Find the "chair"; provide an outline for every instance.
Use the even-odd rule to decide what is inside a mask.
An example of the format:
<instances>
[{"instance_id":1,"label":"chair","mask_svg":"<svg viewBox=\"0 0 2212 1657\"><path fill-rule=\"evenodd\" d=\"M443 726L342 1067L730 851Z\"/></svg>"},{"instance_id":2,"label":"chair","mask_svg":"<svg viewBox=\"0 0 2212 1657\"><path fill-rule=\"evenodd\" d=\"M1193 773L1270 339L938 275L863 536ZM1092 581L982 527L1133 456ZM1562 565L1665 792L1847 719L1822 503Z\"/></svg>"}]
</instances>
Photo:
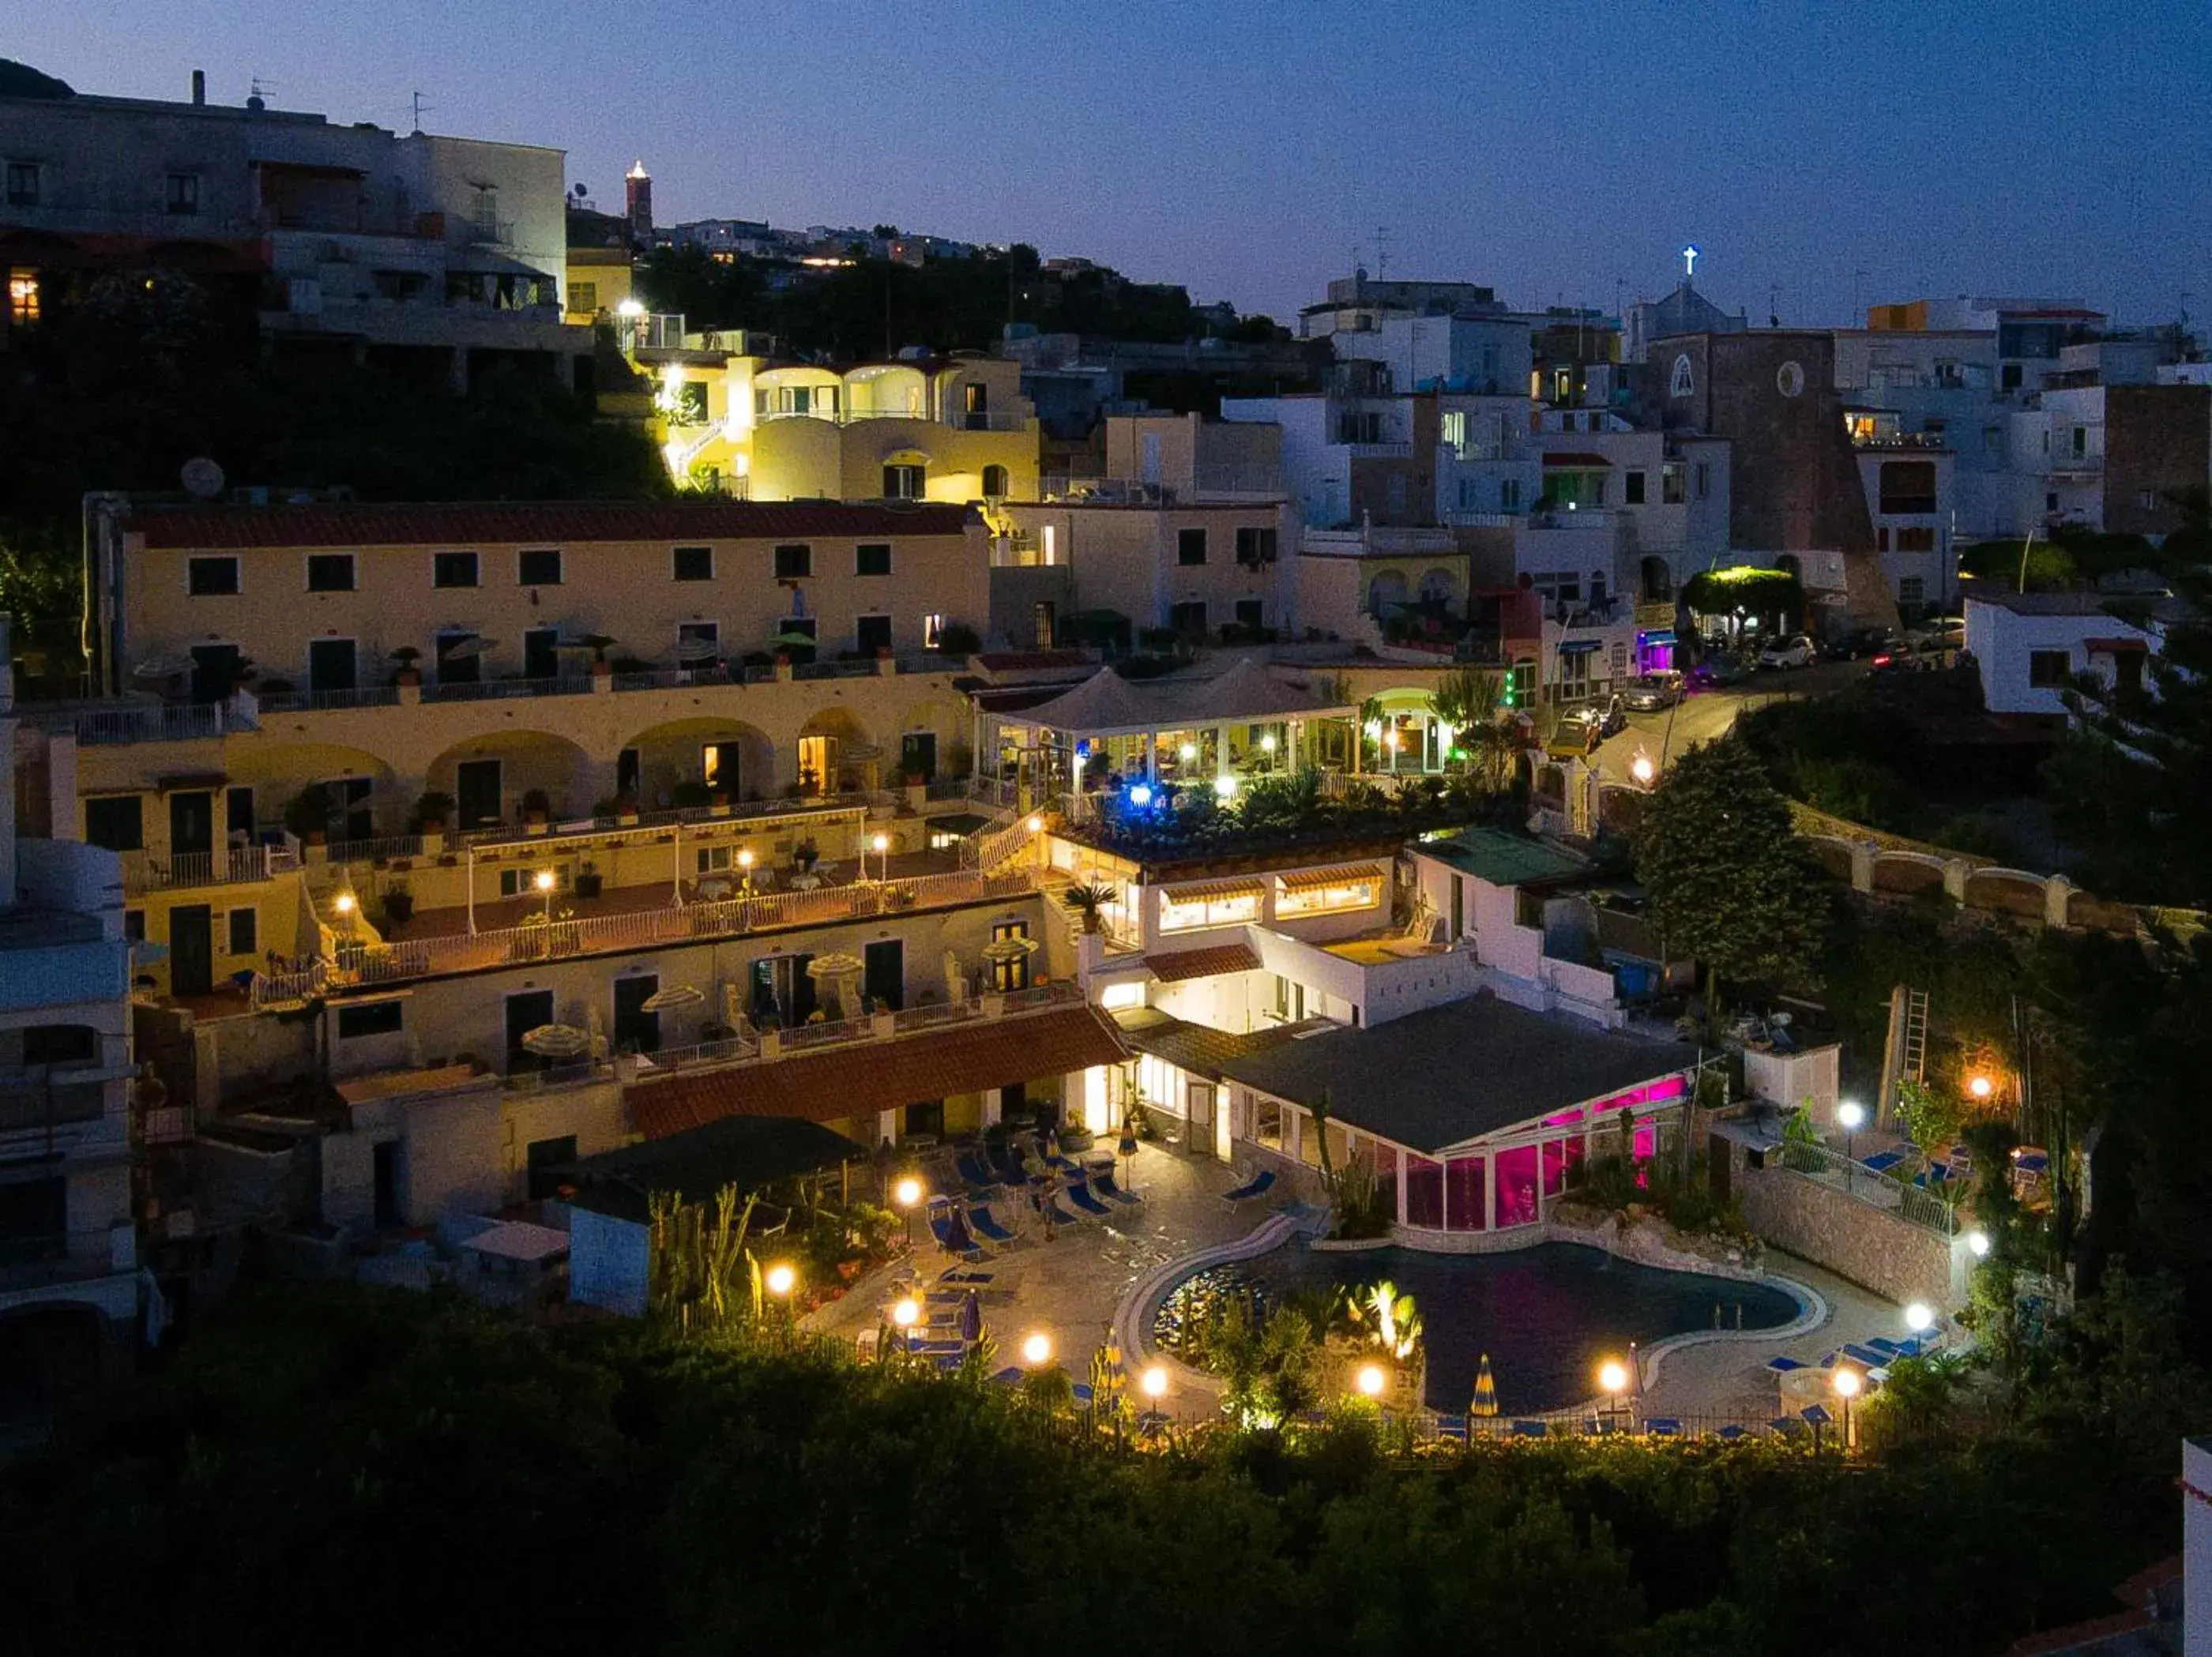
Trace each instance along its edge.
<instances>
[{"instance_id":1,"label":"chair","mask_svg":"<svg viewBox=\"0 0 2212 1657\"><path fill-rule=\"evenodd\" d=\"M1547 1423L1537 1420L1517 1419L1512 1422L1510 1429L1513 1436L1522 1438L1540 1439L1548 1436L1549 1429Z\"/></svg>"},{"instance_id":2,"label":"chair","mask_svg":"<svg viewBox=\"0 0 2212 1657\"><path fill-rule=\"evenodd\" d=\"M1682 1423L1679 1419L1669 1417L1650 1417L1644 1423L1646 1432L1654 1437L1680 1437L1682 1433Z\"/></svg>"},{"instance_id":3,"label":"chair","mask_svg":"<svg viewBox=\"0 0 2212 1657\"><path fill-rule=\"evenodd\" d=\"M1110 1217L1114 1211L1092 1193L1085 1181L1079 1178L1068 1181L1065 1193L1069 1201L1083 1212L1096 1217Z\"/></svg>"},{"instance_id":4,"label":"chair","mask_svg":"<svg viewBox=\"0 0 2212 1657\"><path fill-rule=\"evenodd\" d=\"M1121 1187L1112 1169L1109 1168L1092 1173L1090 1182L1093 1189L1101 1195L1115 1202L1130 1205L1141 1205L1145 1200L1144 1197Z\"/></svg>"},{"instance_id":5,"label":"chair","mask_svg":"<svg viewBox=\"0 0 2212 1657\"><path fill-rule=\"evenodd\" d=\"M964 1229L956 1233L956 1217L948 1213L930 1215L927 1223L931 1232L941 1250L969 1260L979 1261L986 1257L980 1247L966 1235Z\"/></svg>"},{"instance_id":6,"label":"chair","mask_svg":"<svg viewBox=\"0 0 2212 1657\"><path fill-rule=\"evenodd\" d=\"M1468 1418L1464 1415L1440 1415L1437 1418L1437 1429L1439 1436L1463 1442L1467 1442L1469 1429Z\"/></svg>"},{"instance_id":7,"label":"chair","mask_svg":"<svg viewBox=\"0 0 2212 1657\"><path fill-rule=\"evenodd\" d=\"M1015 1234L1000 1223L991 1213L988 1206L978 1205L969 1209L968 1223L975 1234L990 1242L1001 1245L1012 1242L1015 1239Z\"/></svg>"},{"instance_id":8,"label":"chair","mask_svg":"<svg viewBox=\"0 0 2212 1657\"><path fill-rule=\"evenodd\" d=\"M1048 1199L1039 1203L1039 1212L1054 1224L1073 1227L1081 1223L1078 1217L1060 1205L1056 1199Z\"/></svg>"},{"instance_id":9,"label":"chair","mask_svg":"<svg viewBox=\"0 0 2212 1657\"><path fill-rule=\"evenodd\" d=\"M975 1151L963 1149L957 1154L955 1160L956 1171L963 1182L971 1187L978 1189L991 1188L1003 1182L1000 1176L987 1168Z\"/></svg>"},{"instance_id":10,"label":"chair","mask_svg":"<svg viewBox=\"0 0 2212 1657\"><path fill-rule=\"evenodd\" d=\"M1223 1200L1233 1208L1243 1203L1264 1195L1277 1181L1273 1169L1262 1168L1243 1184L1223 1193Z\"/></svg>"}]
</instances>

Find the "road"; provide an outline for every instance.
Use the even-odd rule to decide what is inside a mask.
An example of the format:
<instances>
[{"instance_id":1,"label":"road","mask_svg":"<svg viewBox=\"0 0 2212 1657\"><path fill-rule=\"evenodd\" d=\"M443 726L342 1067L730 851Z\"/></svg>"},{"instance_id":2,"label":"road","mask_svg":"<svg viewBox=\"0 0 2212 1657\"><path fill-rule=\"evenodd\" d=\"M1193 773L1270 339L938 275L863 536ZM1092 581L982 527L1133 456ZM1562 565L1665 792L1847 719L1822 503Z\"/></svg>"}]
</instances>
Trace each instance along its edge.
<instances>
[{"instance_id":1,"label":"road","mask_svg":"<svg viewBox=\"0 0 2212 1657\"><path fill-rule=\"evenodd\" d=\"M1630 767L1639 748L1661 764L1694 744L1726 734L1740 713L1782 698L1825 695L1838 691L1863 676L1869 665L1865 661L1828 661L1805 669L1759 671L1740 685L1692 693L1672 710L1630 713L1628 728L1604 742L1592 759L1608 779L1626 780L1631 776Z\"/></svg>"}]
</instances>

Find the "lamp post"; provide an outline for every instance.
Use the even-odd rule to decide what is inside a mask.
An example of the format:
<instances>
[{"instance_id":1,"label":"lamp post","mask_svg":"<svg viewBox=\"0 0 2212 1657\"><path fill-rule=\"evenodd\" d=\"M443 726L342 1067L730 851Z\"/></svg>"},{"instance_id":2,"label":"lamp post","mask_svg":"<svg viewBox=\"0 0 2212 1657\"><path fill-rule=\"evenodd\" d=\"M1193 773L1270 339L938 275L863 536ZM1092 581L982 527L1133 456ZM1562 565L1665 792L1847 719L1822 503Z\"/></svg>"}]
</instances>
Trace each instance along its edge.
<instances>
[{"instance_id":1,"label":"lamp post","mask_svg":"<svg viewBox=\"0 0 2212 1657\"><path fill-rule=\"evenodd\" d=\"M550 927L552 919L551 909L553 892L556 883L556 878L552 870L539 870L533 877L533 886L544 899L545 920Z\"/></svg>"},{"instance_id":2,"label":"lamp post","mask_svg":"<svg viewBox=\"0 0 2212 1657\"><path fill-rule=\"evenodd\" d=\"M1840 1102L1837 1109L1836 1120L1844 1131L1846 1138L1846 1180L1847 1192L1854 1188L1856 1166L1855 1146L1856 1132L1865 1123L1865 1108L1856 1101L1846 1100Z\"/></svg>"},{"instance_id":3,"label":"lamp post","mask_svg":"<svg viewBox=\"0 0 2212 1657\"><path fill-rule=\"evenodd\" d=\"M1840 1442L1845 1454L1849 1454L1852 1448L1851 1414L1851 1401L1862 1391L1863 1381L1857 1370L1848 1368L1838 1368L1831 1385L1840 1404Z\"/></svg>"},{"instance_id":4,"label":"lamp post","mask_svg":"<svg viewBox=\"0 0 2212 1657\"><path fill-rule=\"evenodd\" d=\"M1984 1229L1978 1228L1967 1233L1966 1241L1969 1250L1977 1259L1986 1259L1991 1251L1992 1243L1990 1235Z\"/></svg>"},{"instance_id":5,"label":"lamp post","mask_svg":"<svg viewBox=\"0 0 2212 1657\"><path fill-rule=\"evenodd\" d=\"M1638 786L1647 790L1652 786L1658 774L1658 766L1648 753L1639 747L1632 759L1629 768L1632 777Z\"/></svg>"},{"instance_id":6,"label":"lamp post","mask_svg":"<svg viewBox=\"0 0 2212 1657\"><path fill-rule=\"evenodd\" d=\"M1164 1367L1155 1364L1143 1370L1139 1381L1140 1389L1156 1408L1167 1394L1170 1384L1167 1372Z\"/></svg>"},{"instance_id":7,"label":"lamp post","mask_svg":"<svg viewBox=\"0 0 2212 1657\"><path fill-rule=\"evenodd\" d=\"M796 1320L790 1300L796 1284L796 1270L788 1263L778 1263L770 1266L763 1281L769 1293L782 1308L780 1322L787 1340Z\"/></svg>"},{"instance_id":8,"label":"lamp post","mask_svg":"<svg viewBox=\"0 0 2212 1657\"><path fill-rule=\"evenodd\" d=\"M1993 1096L1995 1084L1991 1077L1985 1074L1978 1073L1970 1078L1967 1083L1967 1092L1977 1102L1985 1102Z\"/></svg>"},{"instance_id":9,"label":"lamp post","mask_svg":"<svg viewBox=\"0 0 2212 1657\"><path fill-rule=\"evenodd\" d=\"M1051 1362L1054 1351L1053 1342L1048 1335L1042 1332L1035 1332L1027 1336L1022 1344L1021 1354L1024 1365L1033 1370L1040 1369Z\"/></svg>"},{"instance_id":10,"label":"lamp post","mask_svg":"<svg viewBox=\"0 0 2212 1657\"><path fill-rule=\"evenodd\" d=\"M1620 1399L1629 1385L1629 1374L1626 1365L1617 1359L1608 1359L1601 1364L1598 1372L1599 1385L1607 1401L1606 1414L1608 1418L1621 1408Z\"/></svg>"},{"instance_id":11,"label":"lamp post","mask_svg":"<svg viewBox=\"0 0 2212 1657\"><path fill-rule=\"evenodd\" d=\"M752 890L752 870L756 856L749 847L739 849L737 859L741 877L741 890L749 896Z\"/></svg>"},{"instance_id":12,"label":"lamp post","mask_svg":"<svg viewBox=\"0 0 2212 1657\"><path fill-rule=\"evenodd\" d=\"M1380 1365L1370 1363L1361 1366L1355 1375L1355 1385L1359 1394L1370 1401L1379 1400L1388 1384L1387 1375Z\"/></svg>"},{"instance_id":13,"label":"lamp post","mask_svg":"<svg viewBox=\"0 0 2212 1657\"><path fill-rule=\"evenodd\" d=\"M1924 1336L1933 1328L1936 1320L1931 1308L1923 1302L1913 1302L1905 1308L1903 1315L1905 1325L1909 1333L1917 1338Z\"/></svg>"},{"instance_id":14,"label":"lamp post","mask_svg":"<svg viewBox=\"0 0 2212 1657\"><path fill-rule=\"evenodd\" d=\"M897 1179L893 1187L894 1201L904 1214L907 1241L910 1254L915 1246L912 1228L914 1214L924 1194L922 1184L919 1179L911 1174Z\"/></svg>"},{"instance_id":15,"label":"lamp post","mask_svg":"<svg viewBox=\"0 0 2212 1657\"><path fill-rule=\"evenodd\" d=\"M870 839L869 847L878 856L878 880L881 881L887 878L887 856L889 843L888 835L878 832ZM865 878L865 859L863 859L863 878Z\"/></svg>"}]
</instances>

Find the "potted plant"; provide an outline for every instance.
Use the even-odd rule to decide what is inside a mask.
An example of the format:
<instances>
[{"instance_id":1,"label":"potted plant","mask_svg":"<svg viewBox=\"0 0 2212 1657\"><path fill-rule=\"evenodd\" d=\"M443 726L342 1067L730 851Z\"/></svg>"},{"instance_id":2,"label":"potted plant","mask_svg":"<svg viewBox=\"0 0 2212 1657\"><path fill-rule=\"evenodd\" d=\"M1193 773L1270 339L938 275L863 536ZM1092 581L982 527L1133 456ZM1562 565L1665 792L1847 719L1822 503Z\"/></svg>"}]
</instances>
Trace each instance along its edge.
<instances>
[{"instance_id":1,"label":"potted plant","mask_svg":"<svg viewBox=\"0 0 2212 1657\"><path fill-rule=\"evenodd\" d=\"M671 792L671 804L678 809L698 809L706 807L710 802L711 792L704 781L695 778L688 778L676 783Z\"/></svg>"},{"instance_id":2,"label":"potted plant","mask_svg":"<svg viewBox=\"0 0 2212 1657\"><path fill-rule=\"evenodd\" d=\"M617 802L616 813L618 822L624 826L635 826L639 820L640 813L638 802L633 795L625 794L619 797Z\"/></svg>"},{"instance_id":3,"label":"potted plant","mask_svg":"<svg viewBox=\"0 0 2212 1657\"><path fill-rule=\"evenodd\" d=\"M724 817L731 814L732 808L731 796L727 789L716 785L710 789L708 802L709 809L713 815Z\"/></svg>"},{"instance_id":4,"label":"potted plant","mask_svg":"<svg viewBox=\"0 0 2212 1657\"><path fill-rule=\"evenodd\" d=\"M819 859L818 847L814 839L809 835L800 839L793 847L793 857L794 866L802 872L811 872Z\"/></svg>"},{"instance_id":5,"label":"potted plant","mask_svg":"<svg viewBox=\"0 0 2212 1657\"><path fill-rule=\"evenodd\" d=\"M426 791L419 796L410 822L410 833L424 835L441 834L455 805L454 797L442 791Z\"/></svg>"},{"instance_id":6,"label":"potted plant","mask_svg":"<svg viewBox=\"0 0 2212 1657\"><path fill-rule=\"evenodd\" d=\"M580 635L577 643L590 648L593 652L589 669L593 678L606 677L615 671L605 654L607 649L617 641L611 636L595 633Z\"/></svg>"},{"instance_id":7,"label":"potted plant","mask_svg":"<svg viewBox=\"0 0 2212 1657\"><path fill-rule=\"evenodd\" d=\"M1101 883L1088 883L1072 886L1061 894L1061 901L1067 908L1081 917L1085 935L1098 933L1102 929L1103 907L1115 900L1116 893L1115 887Z\"/></svg>"},{"instance_id":8,"label":"potted plant","mask_svg":"<svg viewBox=\"0 0 2212 1657\"><path fill-rule=\"evenodd\" d=\"M393 930L410 921L414 912L414 903L410 889L404 883L394 882L386 888L383 897L383 905L386 931Z\"/></svg>"},{"instance_id":9,"label":"potted plant","mask_svg":"<svg viewBox=\"0 0 2212 1657\"><path fill-rule=\"evenodd\" d=\"M521 805L526 828L532 833L545 832L550 812L550 798L545 790L533 787L524 792Z\"/></svg>"},{"instance_id":10,"label":"potted plant","mask_svg":"<svg viewBox=\"0 0 2212 1657\"><path fill-rule=\"evenodd\" d=\"M287 830L307 845L321 845L326 842L329 824L333 810L333 800L327 785L314 781L303 787L285 806L283 818Z\"/></svg>"},{"instance_id":11,"label":"potted plant","mask_svg":"<svg viewBox=\"0 0 2212 1657\"><path fill-rule=\"evenodd\" d=\"M586 861L580 865L574 879L574 893L578 899L595 899L601 895L604 886L604 877L592 863Z\"/></svg>"},{"instance_id":12,"label":"potted plant","mask_svg":"<svg viewBox=\"0 0 2212 1657\"><path fill-rule=\"evenodd\" d=\"M421 682L419 671L416 665L422 654L420 649L410 645L404 645L393 648L389 653L390 659L398 665L392 681L394 684L404 687L419 686Z\"/></svg>"}]
</instances>

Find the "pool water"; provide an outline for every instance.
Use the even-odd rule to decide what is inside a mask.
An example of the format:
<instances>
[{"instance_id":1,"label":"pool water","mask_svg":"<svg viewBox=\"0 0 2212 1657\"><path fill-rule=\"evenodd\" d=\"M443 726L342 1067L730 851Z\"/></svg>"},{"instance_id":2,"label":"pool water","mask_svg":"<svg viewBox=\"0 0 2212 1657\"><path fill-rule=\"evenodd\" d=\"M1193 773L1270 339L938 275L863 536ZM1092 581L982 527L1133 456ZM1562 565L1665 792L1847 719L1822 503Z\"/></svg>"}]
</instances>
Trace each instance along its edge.
<instances>
[{"instance_id":1,"label":"pool water","mask_svg":"<svg viewBox=\"0 0 2212 1657\"><path fill-rule=\"evenodd\" d=\"M1470 1404L1480 1356L1489 1354L1501 1414L1528 1413L1565 1406L1594 1395L1599 1363L1670 1335L1715 1328L1772 1329L1794 1320L1801 1308L1793 1295L1767 1285L1650 1267L1616 1259L1601 1249L1572 1244L1549 1243L1497 1255L1443 1255L1394 1248L1346 1253L1316 1252L1298 1243L1250 1261L1198 1274L1173 1290L1155 1320L1155 1338L1173 1350L1192 1303L1227 1287L1255 1289L1263 1304L1296 1290L1370 1285L1386 1278L1414 1299L1425 1331L1427 1405L1433 1409L1459 1413Z\"/></svg>"}]
</instances>

